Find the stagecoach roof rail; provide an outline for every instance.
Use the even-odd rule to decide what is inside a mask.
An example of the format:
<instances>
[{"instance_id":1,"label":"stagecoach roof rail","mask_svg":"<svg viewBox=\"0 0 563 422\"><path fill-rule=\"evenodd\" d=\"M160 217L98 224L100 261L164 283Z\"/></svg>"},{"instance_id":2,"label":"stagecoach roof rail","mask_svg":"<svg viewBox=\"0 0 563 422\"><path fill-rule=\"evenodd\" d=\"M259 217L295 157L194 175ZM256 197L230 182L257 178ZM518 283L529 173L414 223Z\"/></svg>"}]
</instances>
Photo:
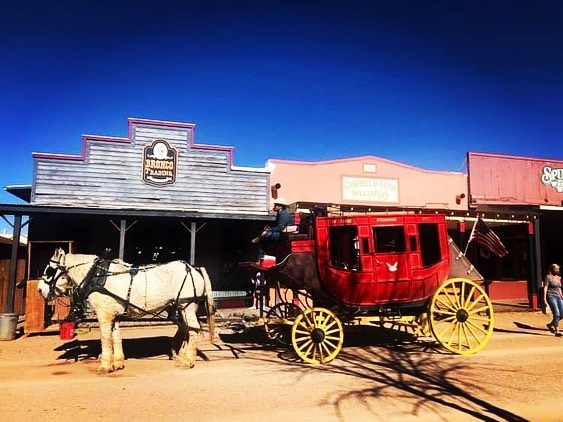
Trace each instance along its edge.
<instances>
[{"instance_id":1,"label":"stagecoach roof rail","mask_svg":"<svg viewBox=\"0 0 563 422\"><path fill-rule=\"evenodd\" d=\"M409 213L414 214L420 211L420 208L408 207L395 207L371 205L361 205L343 204L325 203L303 202L297 202L290 205L289 207L292 212L299 213L309 213L320 209L325 210L328 216L361 215L383 214L387 215L392 214L402 214ZM437 209L424 209L424 212L435 212Z\"/></svg>"},{"instance_id":2,"label":"stagecoach roof rail","mask_svg":"<svg viewBox=\"0 0 563 422\"><path fill-rule=\"evenodd\" d=\"M289 205L290 212L307 214L312 212L316 209L320 209L325 210L328 216L376 215L409 214L445 214L447 219L456 220L474 221L479 217L489 222L508 223L525 223L537 218L536 214L529 210L510 210L496 211L460 210L442 209L418 207L395 207L372 205L339 204L329 203L319 203L303 201L299 201Z\"/></svg>"}]
</instances>

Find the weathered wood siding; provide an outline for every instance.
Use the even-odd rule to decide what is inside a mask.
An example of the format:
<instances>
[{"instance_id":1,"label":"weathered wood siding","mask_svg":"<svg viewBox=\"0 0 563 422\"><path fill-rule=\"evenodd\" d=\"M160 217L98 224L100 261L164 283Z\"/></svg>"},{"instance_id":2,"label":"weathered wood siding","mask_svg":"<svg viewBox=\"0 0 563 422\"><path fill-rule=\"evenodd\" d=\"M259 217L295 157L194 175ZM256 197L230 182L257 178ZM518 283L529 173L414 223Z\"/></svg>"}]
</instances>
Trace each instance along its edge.
<instances>
[{"instance_id":1,"label":"weathered wood siding","mask_svg":"<svg viewBox=\"0 0 563 422\"><path fill-rule=\"evenodd\" d=\"M563 161L538 159L525 157L507 156L495 154L477 153L469 152L468 157L468 166L471 204L508 204L531 205L546 205L559 206L563 205Z\"/></svg>"},{"instance_id":2,"label":"weathered wood siding","mask_svg":"<svg viewBox=\"0 0 563 422\"><path fill-rule=\"evenodd\" d=\"M75 206L161 210L207 211L218 213L233 213L266 214L269 208L269 173L264 169L241 168L233 167L231 149L226 147L193 144L193 125L180 124L176 127L169 122L139 121L130 119L129 138L84 137L83 155L79 157L48 154L34 154L34 183L31 204L42 205ZM175 185L156 187L143 183L142 176L144 147L156 140L164 140L178 152L176 180Z\"/></svg>"},{"instance_id":3,"label":"weathered wood siding","mask_svg":"<svg viewBox=\"0 0 563 422\"><path fill-rule=\"evenodd\" d=\"M7 312L6 307L7 307L9 286L9 274L11 263L11 259L0 259L0 312ZM13 305L14 307L13 312L21 315L25 313L25 291L21 288L15 288L14 293L14 301ZM25 273L26 259L18 259L16 270L16 283L25 278Z\"/></svg>"}]
</instances>

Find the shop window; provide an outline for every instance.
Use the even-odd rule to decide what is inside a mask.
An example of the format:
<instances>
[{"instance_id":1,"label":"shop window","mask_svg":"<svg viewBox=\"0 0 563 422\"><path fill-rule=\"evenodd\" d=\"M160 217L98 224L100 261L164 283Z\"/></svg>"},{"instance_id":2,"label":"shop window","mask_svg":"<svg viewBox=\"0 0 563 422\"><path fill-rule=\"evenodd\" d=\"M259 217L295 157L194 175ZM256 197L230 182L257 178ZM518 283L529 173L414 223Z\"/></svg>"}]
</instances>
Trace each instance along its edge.
<instances>
[{"instance_id":1,"label":"shop window","mask_svg":"<svg viewBox=\"0 0 563 422\"><path fill-rule=\"evenodd\" d=\"M438 225L434 223L422 223L418 225L419 237L422 261L423 266L426 267L433 265L439 262L441 258L441 251L440 246Z\"/></svg>"},{"instance_id":2,"label":"shop window","mask_svg":"<svg viewBox=\"0 0 563 422\"><path fill-rule=\"evenodd\" d=\"M474 242L470 243L469 248L468 257L477 269L486 280L510 281L515 280L525 280L529 278L529 253L530 253L527 234L527 225L519 224L520 225L500 226L494 228L495 232L500 238L509 253L505 257L499 258L486 248Z\"/></svg>"},{"instance_id":3,"label":"shop window","mask_svg":"<svg viewBox=\"0 0 563 422\"><path fill-rule=\"evenodd\" d=\"M385 226L381 227L373 227L373 233L375 249L375 253L402 253L406 252L406 244L405 239L404 226Z\"/></svg>"},{"instance_id":4,"label":"shop window","mask_svg":"<svg viewBox=\"0 0 563 422\"><path fill-rule=\"evenodd\" d=\"M330 253L330 259L331 265L337 268L355 271L360 270L359 249L358 231L356 226L339 226L335 227L330 227L329 231Z\"/></svg>"},{"instance_id":5,"label":"shop window","mask_svg":"<svg viewBox=\"0 0 563 422\"><path fill-rule=\"evenodd\" d=\"M522 280L527 279L529 273L528 268L529 264L528 259L528 244L526 239L512 239L502 238L503 243L507 249L508 254L501 259L488 250L480 246L477 247L478 265L477 267L480 272L483 268L482 274L486 279L499 280Z\"/></svg>"}]
</instances>

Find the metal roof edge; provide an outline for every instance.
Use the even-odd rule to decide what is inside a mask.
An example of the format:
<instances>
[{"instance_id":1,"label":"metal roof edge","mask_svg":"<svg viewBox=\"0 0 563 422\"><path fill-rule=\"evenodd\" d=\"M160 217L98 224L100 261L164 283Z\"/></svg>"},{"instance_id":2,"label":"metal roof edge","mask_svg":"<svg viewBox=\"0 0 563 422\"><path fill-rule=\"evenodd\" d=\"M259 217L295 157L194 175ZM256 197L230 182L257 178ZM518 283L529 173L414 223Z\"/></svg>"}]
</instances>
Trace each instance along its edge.
<instances>
[{"instance_id":1,"label":"metal roof edge","mask_svg":"<svg viewBox=\"0 0 563 422\"><path fill-rule=\"evenodd\" d=\"M259 221L272 220L275 218L267 213L261 214L227 213L172 210L155 210L135 209L113 208L96 208L74 207L55 206L20 204L0 204L0 214L27 216L32 216L52 214L95 215L125 217L164 217L215 220L216 219L227 220L231 219L238 220L250 220Z\"/></svg>"}]
</instances>

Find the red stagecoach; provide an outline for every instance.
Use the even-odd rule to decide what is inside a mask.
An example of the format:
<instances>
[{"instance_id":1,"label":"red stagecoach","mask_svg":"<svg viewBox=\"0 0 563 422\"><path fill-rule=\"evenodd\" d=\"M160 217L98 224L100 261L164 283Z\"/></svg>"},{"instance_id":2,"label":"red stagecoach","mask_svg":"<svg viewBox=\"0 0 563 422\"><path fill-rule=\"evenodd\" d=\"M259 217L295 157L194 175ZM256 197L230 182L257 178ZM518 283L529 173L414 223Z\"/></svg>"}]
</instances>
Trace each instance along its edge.
<instances>
[{"instance_id":1,"label":"red stagecoach","mask_svg":"<svg viewBox=\"0 0 563 422\"><path fill-rule=\"evenodd\" d=\"M260 264L249 264L267 284L275 289L275 303L264 316L264 327L269 338L292 345L299 358L311 363L326 363L334 359L341 350L344 336L343 324L373 323L411 330L414 335L431 335L444 347L453 353L462 354L476 353L486 345L493 332L494 319L491 301L480 284L482 278L447 234L447 223L444 214L402 213L344 213L341 208L334 216L324 206L311 210L310 215L296 214L298 231L289 234L270 251L272 258L267 258Z\"/></svg>"}]
</instances>

